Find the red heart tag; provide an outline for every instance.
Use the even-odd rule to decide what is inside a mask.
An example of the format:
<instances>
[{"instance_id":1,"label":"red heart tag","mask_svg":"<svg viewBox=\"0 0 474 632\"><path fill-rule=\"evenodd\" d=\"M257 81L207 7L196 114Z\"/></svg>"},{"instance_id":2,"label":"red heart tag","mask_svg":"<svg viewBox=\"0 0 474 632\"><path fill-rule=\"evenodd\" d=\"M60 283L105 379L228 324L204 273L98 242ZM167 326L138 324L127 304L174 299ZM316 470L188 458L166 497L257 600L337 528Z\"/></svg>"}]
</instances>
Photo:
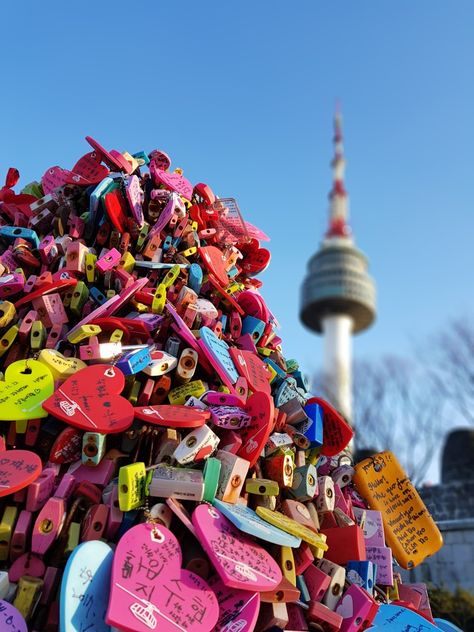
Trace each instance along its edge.
<instances>
[{"instance_id":1,"label":"red heart tag","mask_svg":"<svg viewBox=\"0 0 474 632\"><path fill-rule=\"evenodd\" d=\"M83 177L91 183L93 184L97 184L103 180L109 174L109 170L106 166L101 164L101 155L97 152L93 151L88 153L81 157L73 167L72 172Z\"/></svg>"},{"instance_id":2,"label":"red heart tag","mask_svg":"<svg viewBox=\"0 0 474 632\"><path fill-rule=\"evenodd\" d=\"M263 591L273 589L281 582L282 575L279 565L261 546L253 541L236 528L217 508L201 503L193 512L192 521L202 546L209 557L224 584L229 587L250 591Z\"/></svg>"},{"instance_id":3,"label":"red heart tag","mask_svg":"<svg viewBox=\"0 0 474 632\"><path fill-rule=\"evenodd\" d=\"M237 298L239 304L246 314L257 318L265 322L269 322L270 318L270 312L268 309L262 296L254 291L247 290L240 293Z\"/></svg>"},{"instance_id":4,"label":"red heart tag","mask_svg":"<svg viewBox=\"0 0 474 632\"><path fill-rule=\"evenodd\" d=\"M124 431L132 424L134 413L132 404L127 400L119 395L124 388L125 380L123 373L115 367L110 365L93 365L82 369L68 379L56 390L54 394L43 403L43 407L48 413L70 425L84 430L105 433L116 433Z\"/></svg>"},{"instance_id":5,"label":"red heart tag","mask_svg":"<svg viewBox=\"0 0 474 632\"><path fill-rule=\"evenodd\" d=\"M270 374L265 363L253 352L234 348L230 348L229 352L236 368L240 375L244 377L247 381L251 390L255 392L263 392L269 395L271 394L271 387L269 382Z\"/></svg>"},{"instance_id":6,"label":"red heart tag","mask_svg":"<svg viewBox=\"0 0 474 632\"><path fill-rule=\"evenodd\" d=\"M210 411L204 410L182 405L155 405L153 406L134 407L134 411L135 417L150 424L161 426L177 428L196 428L204 425L206 420L210 418Z\"/></svg>"},{"instance_id":7,"label":"red heart tag","mask_svg":"<svg viewBox=\"0 0 474 632\"><path fill-rule=\"evenodd\" d=\"M150 172L155 183L164 185L168 190L175 191L189 200L191 200L193 193L193 186L186 178L178 173L170 173L160 169L155 161L151 161L149 165Z\"/></svg>"},{"instance_id":8,"label":"red heart tag","mask_svg":"<svg viewBox=\"0 0 474 632\"><path fill-rule=\"evenodd\" d=\"M245 411L251 415L251 421L249 425L239 430L239 434L242 439L242 445L236 455L249 461L251 469L255 465L267 441L272 429L274 416L274 407L273 398L265 392L256 392L249 397L245 406Z\"/></svg>"},{"instance_id":9,"label":"red heart tag","mask_svg":"<svg viewBox=\"0 0 474 632\"><path fill-rule=\"evenodd\" d=\"M215 627L219 613L217 600L214 593L202 578L181 568L182 558L178 541L171 531L164 527L148 524L140 524L128 530L119 541L114 556L112 568L111 590L106 618L106 623L128 632L149 632L153 630L161 632L211 632Z\"/></svg>"},{"instance_id":10,"label":"red heart tag","mask_svg":"<svg viewBox=\"0 0 474 632\"><path fill-rule=\"evenodd\" d=\"M321 449L321 453L326 456L334 456L342 451L348 445L354 434L353 430L338 411L326 401L318 397L314 397L307 400L306 404L310 404L315 403L320 405L323 409L323 445Z\"/></svg>"},{"instance_id":11,"label":"red heart tag","mask_svg":"<svg viewBox=\"0 0 474 632\"><path fill-rule=\"evenodd\" d=\"M260 273L266 269L270 262L271 254L269 250L264 248L259 248L254 250L250 251L245 254L240 266L245 273L249 275L255 275Z\"/></svg>"},{"instance_id":12,"label":"red heart tag","mask_svg":"<svg viewBox=\"0 0 474 632\"><path fill-rule=\"evenodd\" d=\"M82 447L82 434L77 428L67 427L58 435L50 451L49 458L49 462L60 464L71 463L81 459Z\"/></svg>"},{"instance_id":13,"label":"red heart tag","mask_svg":"<svg viewBox=\"0 0 474 632\"><path fill-rule=\"evenodd\" d=\"M206 246L198 248L198 251L203 263L207 270L215 276L219 283L225 287L229 284L229 279L225 268L225 264L223 259L222 252L220 249L214 246Z\"/></svg>"},{"instance_id":14,"label":"red heart tag","mask_svg":"<svg viewBox=\"0 0 474 632\"><path fill-rule=\"evenodd\" d=\"M45 195L53 192L56 188L61 187L67 184L82 186L88 186L93 183L80 175L66 169L64 169L58 166L53 166L46 171L41 180L41 182Z\"/></svg>"},{"instance_id":15,"label":"red heart tag","mask_svg":"<svg viewBox=\"0 0 474 632\"><path fill-rule=\"evenodd\" d=\"M0 452L0 497L6 496L14 493L28 486L38 478L42 471L42 465L40 457L36 454L27 450L10 450Z\"/></svg>"}]
</instances>

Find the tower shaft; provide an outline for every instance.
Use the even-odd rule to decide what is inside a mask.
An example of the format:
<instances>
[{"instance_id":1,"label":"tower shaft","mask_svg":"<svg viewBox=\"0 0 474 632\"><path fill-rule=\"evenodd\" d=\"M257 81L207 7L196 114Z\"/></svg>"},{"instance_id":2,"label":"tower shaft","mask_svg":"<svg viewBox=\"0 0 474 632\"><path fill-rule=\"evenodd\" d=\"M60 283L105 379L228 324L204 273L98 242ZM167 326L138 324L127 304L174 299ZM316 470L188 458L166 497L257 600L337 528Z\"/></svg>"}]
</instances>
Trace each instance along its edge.
<instances>
[{"instance_id":1,"label":"tower shaft","mask_svg":"<svg viewBox=\"0 0 474 632\"><path fill-rule=\"evenodd\" d=\"M352 419L352 374L351 370L352 360L352 346L353 320L350 315L342 314L326 315L322 320L323 342L323 379L324 387L334 406L348 419Z\"/></svg>"}]
</instances>

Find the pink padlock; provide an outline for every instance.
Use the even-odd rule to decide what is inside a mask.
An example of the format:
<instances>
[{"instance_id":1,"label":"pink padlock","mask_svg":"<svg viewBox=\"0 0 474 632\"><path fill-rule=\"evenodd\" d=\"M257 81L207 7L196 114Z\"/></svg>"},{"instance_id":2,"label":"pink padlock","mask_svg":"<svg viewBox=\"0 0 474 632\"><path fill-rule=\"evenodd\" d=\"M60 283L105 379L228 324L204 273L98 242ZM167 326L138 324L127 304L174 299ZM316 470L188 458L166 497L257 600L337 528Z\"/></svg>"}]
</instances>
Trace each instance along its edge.
<instances>
[{"instance_id":1,"label":"pink padlock","mask_svg":"<svg viewBox=\"0 0 474 632\"><path fill-rule=\"evenodd\" d=\"M375 601L365 590L353 583L344 593L338 603L335 609L336 613L342 616L343 620L340 628L341 632L359 632L369 627L375 616L378 610L378 605Z\"/></svg>"},{"instance_id":2,"label":"pink padlock","mask_svg":"<svg viewBox=\"0 0 474 632\"><path fill-rule=\"evenodd\" d=\"M97 260L95 265L98 270L102 273L112 269L117 266L122 256L120 252L116 248L112 248Z\"/></svg>"},{"instance_id":3,"label":"pink padlock","mask_svg":"<svg viewBox=\"0 0 474 632\"><path fill-rule=\"evenodd\" d=\"M304 542L302 542L298 549L294 549L294 553L295 569L297 575L302 575L312 564L314 560L314 556L308 544Z\"/></svg>"},{"instance_id":4,"label":"pink padlock","mask_svg":"<svg viewBox=\"0 0 474 632\"><path fill-rule=\"evenodd\" d=\"M313 564L312 564L304 571L303 575L312 601L321 601L329 587L331 581L331 577Z\"/></svg>"},{"instance_id":5,"label":"pink padlock","mask_svg":"<svg viewBox=\"0 0 474 632\"><path fill-rule=\"evenodd\" d=\"M67 501L71 497L74 490L77 484L75 477L71 474L65 473L62 478L54 494L56 498L61 498Z\"/></svg>"},{"instance_id":6,"label":"pink padlock","mask_svg":"<svg viewBox=\"0 0 474 632\"><path fill-rule=\"evenodd\" d=\"M30 552L23 554L12 563L8 571L8 574L10 582L18 582L20 578L26 575L39 578L43 577L46 569L44 562L38 557Z\"/></svg>"},{"instance_id":7,"label":"pink padlock","mask_svg":"<svg viewBox=\"0 0 474 632\"><path fill-rule=\"evenodd\" d=\"M94 504L89 507L83 520L81 526L81 541L97 540L102 538L107 527L107 522L109 510L108 506L104 504Z\"/></svg>"},{"instance_id":8,"label":"pink padlock","mask_svg":"<svg viewBox=\"0 0 474 632\"><path fill-rule=\"evenodd\" d=\"M46 568L43 579L44 583L39 603L42 605L48 605L53 598L58 586L60 579L61 574L60 569L50 566Z\"/></svg>"},{"instance_id":9,"label":"pink padlock","mask_svg":"<svg viewBox=\"0 0 474 632\"><path fill-rule=\"evenodd\" d=\"M109 510L105 535L107 540L113 539L119 529L123 519L123 512L119 510L118 493L118 489L117 485L114 485L111 493L107 501Z\"/></svg>"},{"instance_id":10,"label":"pink padlock","mask_svg":"<svg viewBox=\"0 0 474 632\"><path fill-rule=\"evenodd\" d=\"M33 300L33 306L44 325L48 328L54 325L62 325L68 323L69 319L67 315L59 293L52 293L37 298Z\"/></svg>"},{"instance_id":11,"label":"pink padlock","mask_svg":"<svg viewBox=\"0 0 474 632\"><path fill-rule=\"evenodd\" d=\"M33 528L31 547L32 552L43 556L49 549L58 535L61 529L65 515L66 506L64 500L65 499L52 497L46 503L38 515Z\"/></svg>"},{"instance_id":12,"label":"pink padlock","mask_svg":"<svg viewBox=\"0 0 474 632\"><path fill-rule=\"evenodd\" d=\"M26 510L33 512L38 511L45 503L50 496L51 496L54 489L56 478L56 471L52 468L47 468L42 471L40 476L32 483L28 487L26 503Z\"/></svg>"},{"instance_id":13,"label":"pink padlock","mask_svg":"<svg viewBox=\"0 0 474 632\"><path fill-rule=\"evenodd\" d=\"M17 521L14 532L12 535L10 545L10 561L13 562L25 552L26 548L33 524L33 517L32 513L26 510L22 510Z\"/></svg>"},{"instance_id":14,"label":"pink padlock","mask_svg":"<svg viewBox=\"0 0 474 632\"><path fill-rule=\"evenodd\" d=\"M35 322L38 318L38 314L36 310L30 310L24 317L21 322L18 333L19 340L23 345L27 343L34 320Z\"/></svg>"},{"instance_id":15,"label":"pink padlock","mask_svg":"<svg viewBox=\"0 0 474 632\"><path fill-rule=\"evenodd\" d=\"M113 460L107 459L103 459L96 467L90 467L82 465L80 461L71 465L69 468L68 473L73 475L77 483L87 481L99 486L104 487L110 482L115 473L115 464Z\"/></svg>"}]
</instances>

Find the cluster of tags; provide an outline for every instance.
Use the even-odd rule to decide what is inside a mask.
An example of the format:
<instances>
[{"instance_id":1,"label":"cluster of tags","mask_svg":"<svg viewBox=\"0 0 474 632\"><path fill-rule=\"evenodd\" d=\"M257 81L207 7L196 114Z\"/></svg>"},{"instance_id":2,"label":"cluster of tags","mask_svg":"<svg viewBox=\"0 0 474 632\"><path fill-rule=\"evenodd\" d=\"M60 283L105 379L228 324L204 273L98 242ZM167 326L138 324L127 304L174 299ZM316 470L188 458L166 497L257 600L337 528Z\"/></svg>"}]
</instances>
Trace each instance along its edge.
<instances>
[{"instance_id":1,"label":"cluster of tags","mask_svg":"<svg viewBox=\"0 0 474 632\"><path fill-rule=\"evenodd\" d=\"M10 169L0 196L0 425L0 631L5 632L210 631L241 632L264 631L455 630L432 617L425 585L402 583L392 564L411 569L441 548L442 536L392 453L383 452L354 466L346 452L353 430L329 403L311 394L296 361L284 357L276 321L259 292L261 284L255 277L270 263L265 234L242 218L235 198L217 198L207 184L192 185L161 150L131 154L105 149L88 136L92 149L69 170L55 165L17 194L18 171Z\"/></svg>"}]
</instances>

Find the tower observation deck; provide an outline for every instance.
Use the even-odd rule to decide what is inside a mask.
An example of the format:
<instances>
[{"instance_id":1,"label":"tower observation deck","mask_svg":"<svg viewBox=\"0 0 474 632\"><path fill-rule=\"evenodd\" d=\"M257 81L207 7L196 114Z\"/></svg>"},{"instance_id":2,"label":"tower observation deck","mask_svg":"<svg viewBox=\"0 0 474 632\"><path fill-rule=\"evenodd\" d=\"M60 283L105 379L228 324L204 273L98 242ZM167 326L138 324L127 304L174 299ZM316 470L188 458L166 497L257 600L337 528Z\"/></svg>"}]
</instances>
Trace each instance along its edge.
<instances>
[{"instance_id":1,"label":"tower observation deck","mask_svg":"<svg viewBox=\"0 0 474 632\"><path fill-rule=\"evenodd\" d=\"M336 112L334 124L335 130L334 138L335 154L331 164L333 171L333 187L330 193L329 227L320 248L309 261L307 275L302 285L300 317L305 327L324 336L323 371L325 389L333 404L351 421L352 415L352 378L351 371L352 359L351 336L368 328L376 317L376 296L374 280L368 275L368 259L355 245L348 223L348 197L344 185L345 165L342 134L342 119L340 113Z\"/></svg>"}]
</instances>

